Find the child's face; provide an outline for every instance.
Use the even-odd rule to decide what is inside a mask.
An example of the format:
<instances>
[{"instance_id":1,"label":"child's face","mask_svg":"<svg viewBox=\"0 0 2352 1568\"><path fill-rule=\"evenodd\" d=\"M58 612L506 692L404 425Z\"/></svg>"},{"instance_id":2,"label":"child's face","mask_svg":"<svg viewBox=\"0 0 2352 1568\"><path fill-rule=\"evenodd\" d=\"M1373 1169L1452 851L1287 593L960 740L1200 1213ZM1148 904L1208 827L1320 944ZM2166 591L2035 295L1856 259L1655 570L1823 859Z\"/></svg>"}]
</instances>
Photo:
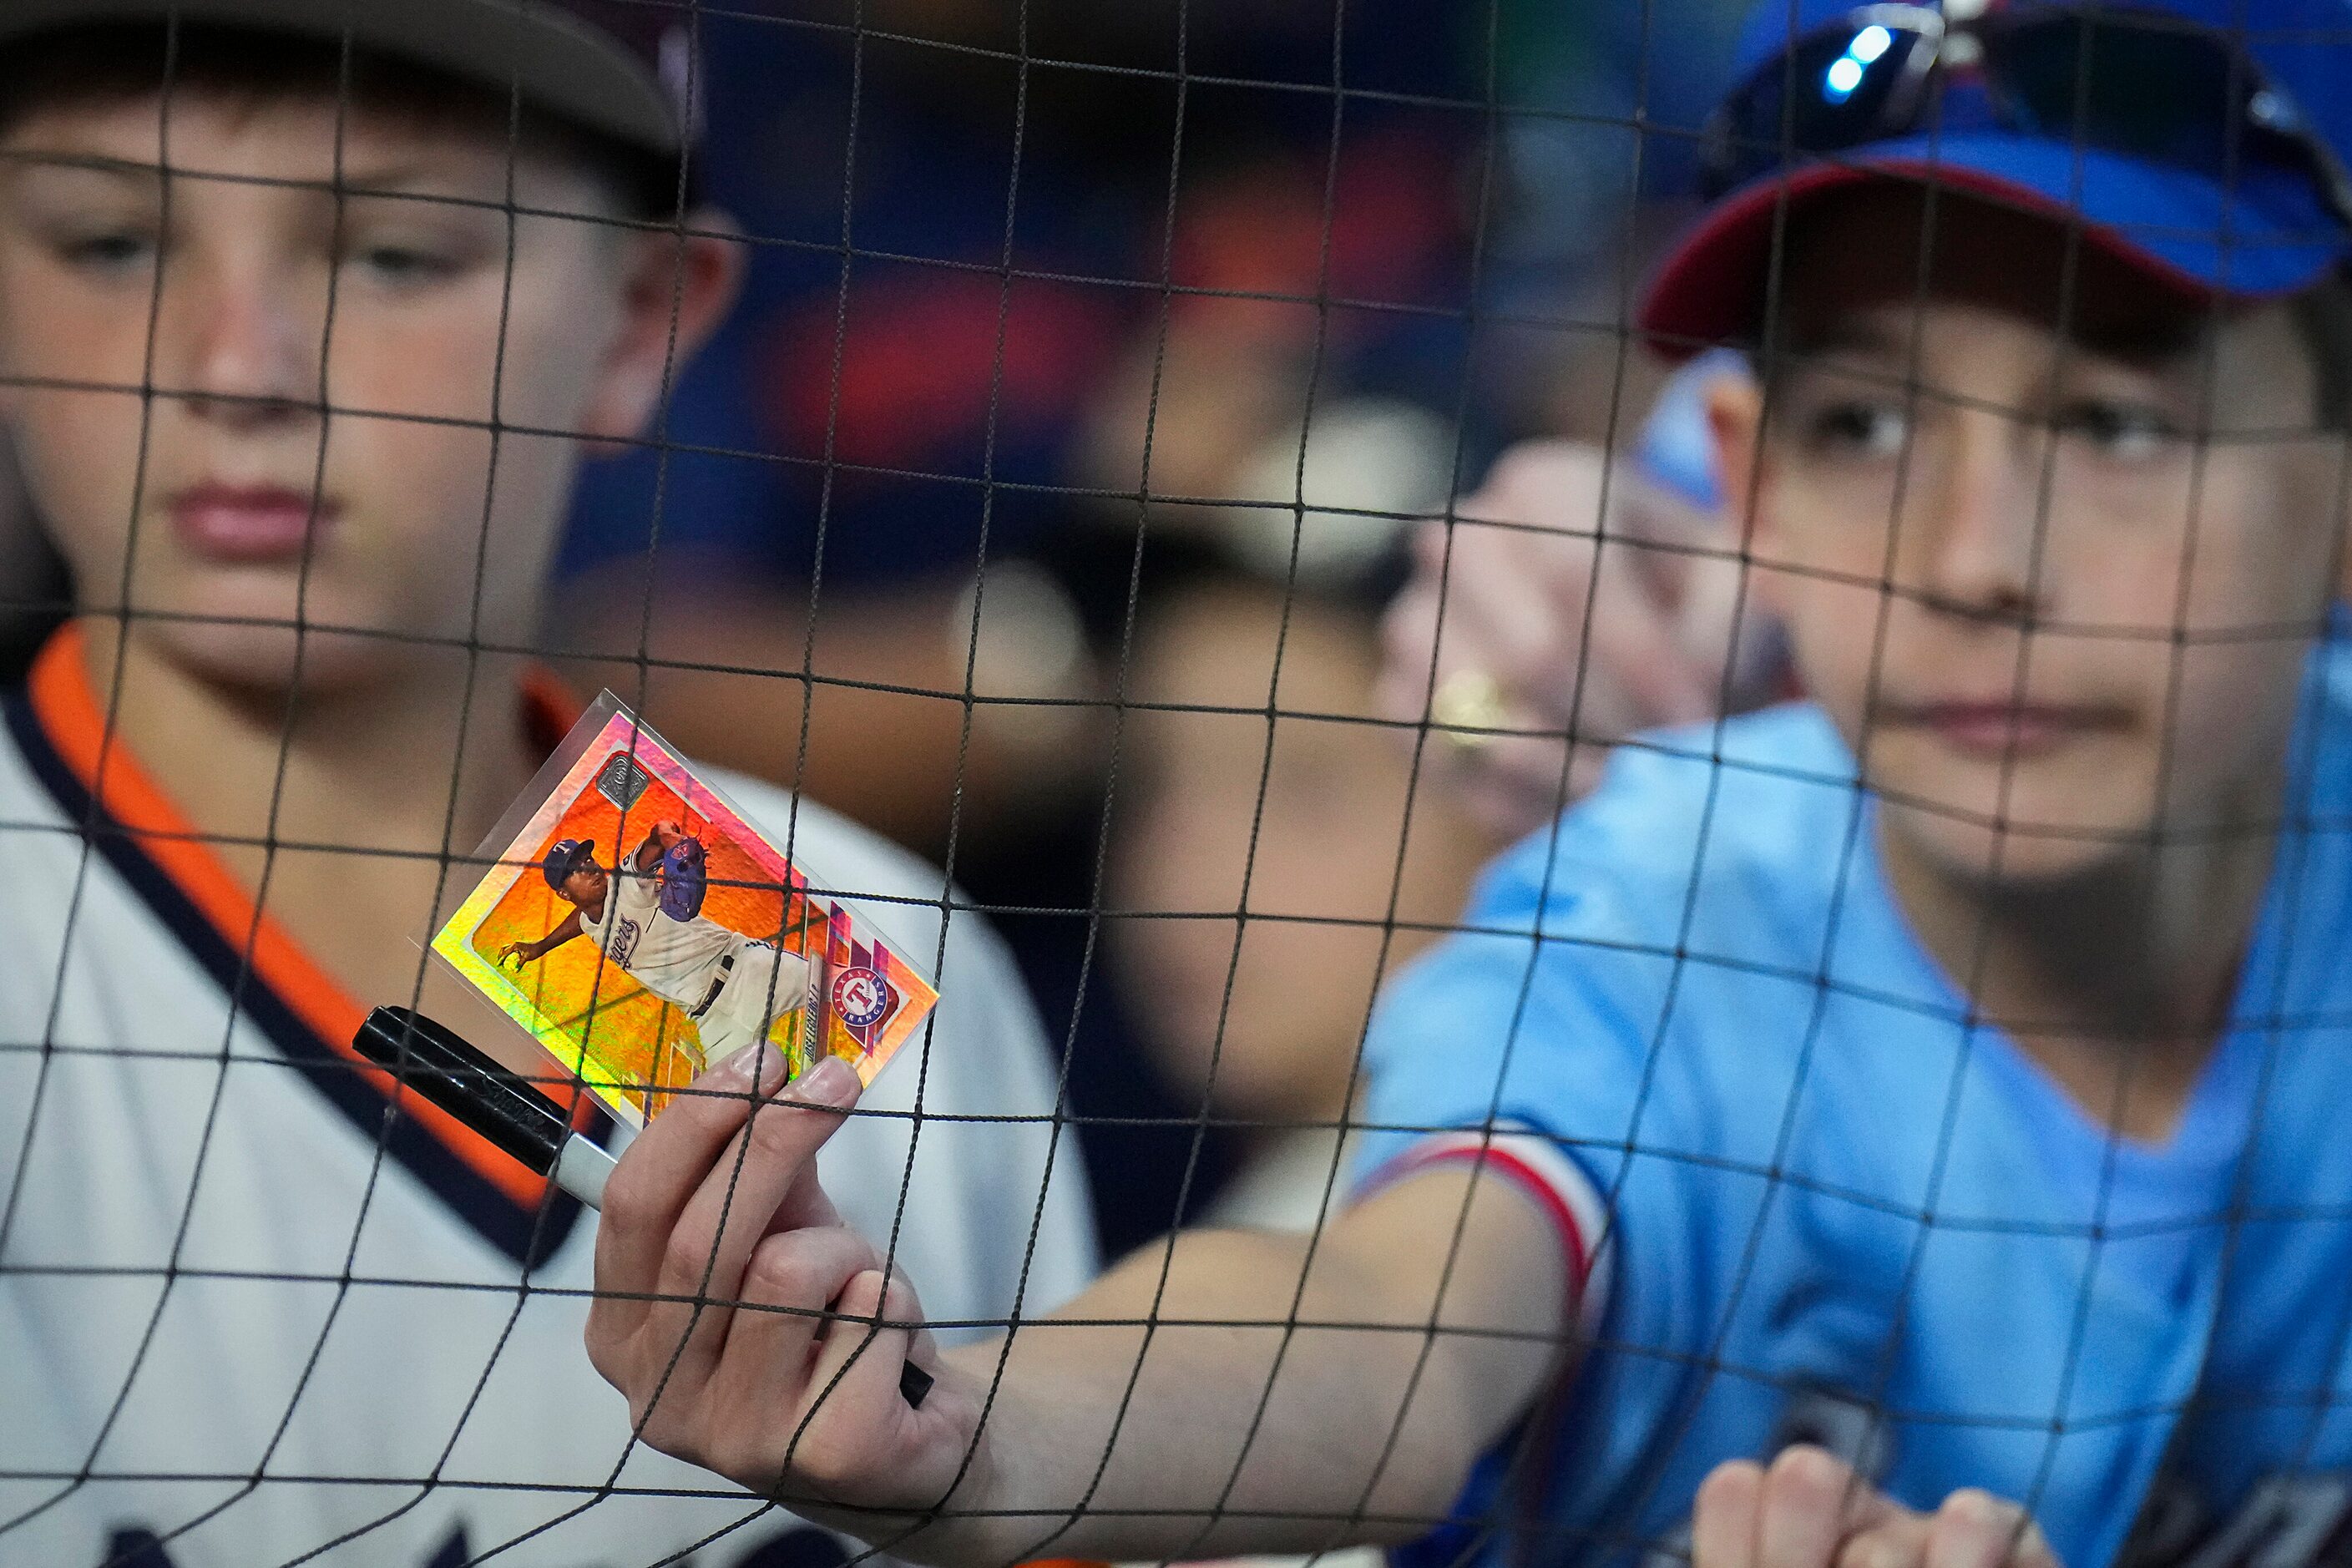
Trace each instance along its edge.
<instances>
[{"instance_id":1,"label":"child's face","mask_svg":"<svg viewBox=\"0 0 2352 1568\"><path fill-rule=\"evenodd\" d=\"M2276 304L2213 319L2085 247L2074 261L2063 334L2055 330L2071 259L2056 226L1947 198L1924 290L1916 198L1860 195L1797 226L1787 269L1783 355L1769 405L1755 387L1725 387L1714 407L1726 474L1753 480L1749 517L1759 595L1789 621L1803 680L1853 742L1902 841L1957 874L2028 881L2082 872L2162 833L2263 821L2271 813L2309 639L2336 586L2341 438L2315 432L2315 370L2289 307Z\"/></svg>"},{"instance_id":2,"label":"child's face","mask_svg":"<svg viewBox=\"0 0 2352 1568\"><path fill-rule=\"evenodd\" d=\"M306 685L356 679L406 652L397 641L333 636L334 627L516 641L528 635L583 437L634 435L661 388L676 300L682 355L724 304L729 262L570 217L506 216L507 200L522 208L594 216L609 205L588 174L456 128L439 131L304 98L250 103L189 91L157 100L37 110L0 139L0 411L12 427L36 501L90 608L143 611L133 630L215 679L275 688L294 669L296 616L311 628L299 652Z\"/></svg>"}]
</instances>

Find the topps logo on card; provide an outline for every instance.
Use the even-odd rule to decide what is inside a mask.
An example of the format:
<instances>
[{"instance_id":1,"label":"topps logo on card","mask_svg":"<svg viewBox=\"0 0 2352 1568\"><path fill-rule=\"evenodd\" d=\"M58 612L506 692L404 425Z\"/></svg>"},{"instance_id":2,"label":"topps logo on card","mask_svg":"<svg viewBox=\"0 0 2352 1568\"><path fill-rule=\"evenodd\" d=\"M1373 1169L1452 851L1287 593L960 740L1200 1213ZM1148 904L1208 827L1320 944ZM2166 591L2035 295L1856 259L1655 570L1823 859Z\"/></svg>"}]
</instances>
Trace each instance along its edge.
<instances>
[{"instance_id":1,"label":"topps logo on card","mask_svg":"<svg viewBox=\"0 0 2352 1568\"><path fill-rule=\"evenodd\" d=\"M832 995L833 1006L844 1024L854 1031L868 1031L884 1021L896 1001L886 980L871 968L860 966L843 971L834 981Z\"/></svg>"},{"instance_id":2,"label":"topps logo on card","mask_svg":"<svg viewBox=\"0 0 2352 1568\"><path fill-rule=\"evenodd\" d=\"M651 776L633 757L625 754L616 754L608 761L597 776L595 787L602 795L625 812L633 809L652 784Z\"/></svg>"}]
</instances>

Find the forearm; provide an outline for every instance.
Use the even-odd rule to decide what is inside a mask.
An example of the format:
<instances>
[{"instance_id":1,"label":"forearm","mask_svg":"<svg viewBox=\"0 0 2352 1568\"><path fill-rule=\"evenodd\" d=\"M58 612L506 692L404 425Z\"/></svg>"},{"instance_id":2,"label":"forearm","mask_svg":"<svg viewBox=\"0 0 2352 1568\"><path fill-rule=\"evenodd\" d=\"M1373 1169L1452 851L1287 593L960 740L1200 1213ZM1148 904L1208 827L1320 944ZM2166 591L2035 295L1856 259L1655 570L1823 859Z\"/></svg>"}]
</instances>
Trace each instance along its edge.
<instances>
[{"instance_id":1,"label":"forearm","mask_svg":"<svg viewBox=\"0 0 2352 1568\"><path fill-rule=\"evenodd\" d=\"M1157 1328L1147 1328L1158 1258L1142 1258L1076 1311L1129 1322L1118 1327L1077 1327L1052 1321L1024 1329L1010 1345L1003 1399L1005 1461L995 1476L996 1540L1025 1557L1043 1553L1121 1560L1316 1551L1340 1542L1410 1538L1453 1500L1467 1460L1481 1446L1450 1353L1431 1353L1426 1304L1416 1323L1404 1312L1368 1310L1367 1296L1319 1270L1295 1310L1306 1324L1378 1316L1392 1321L1286 1330L1305 1245L1298 1238L1202 1233L1182 1243ZM990 1346L957 1357L961 1368L985 1375L994 1371Z\"/></svg>"},{"instance_id":2,"label":"forearm","mask_svg":"<svg viewBox=\"0 0 2352 1568\"><path fill-rule=\"evenodd\" d=\"M1041 1555L1129 1560L1315 1552L1345 1542L1404 1541L1425 1531L1455 1500L1469 1466L1532 1396L1561 1350L1559 1268L1538 1258L1506 1322L1486 1288L1496 1281L1493 1241L1452 1226L1471 1189L1466 1178L1422 1201L1432 1234L1415 1266L1373 1268L1327 1238L1309 1268L1309 1237L1197 1232L1134 1257L1059 1315L949 1357L954 1373L996 1388L979 1461L938 1524L887 1548L940 1562L1000 1563ZM1479 1185L1478 1207L1519 1205L1491 1182ZM1478 1275L1480 1288L1447 1288L1449 1249L1461 1280Z\"/></svg>"},{"instance_id":3,"label":"forearm","mask_svg":"<svg viewBox=\"0 0 2352 1568\"><path fill-rule=\"evenodd\" d=\"M814 1175L813 1155L855 1105L859 1079L840 1059L824 1058L783 1089L780 1052L740 1052L705 1075L632 1145L607 1186L586 1344L595 1367L628 1396L641 1437L901 1557L993 1567L1044 1554L1175 1558L1411 1538L1443 1515L1472 1462L1525 1410L1570 1346L1570 1251L1548 1205L1509 1178L1461 1163L1432 1164L1328 1221L1316 1238L1199 1232L1129 1260L1056 1317L1019 1326L1007 1340L940 1357L908 1281L889 1274L884 1251L844 1224ZM926 1397L908 1399L909 1366L930 1375Z\"/></svg>"}]
</instances>

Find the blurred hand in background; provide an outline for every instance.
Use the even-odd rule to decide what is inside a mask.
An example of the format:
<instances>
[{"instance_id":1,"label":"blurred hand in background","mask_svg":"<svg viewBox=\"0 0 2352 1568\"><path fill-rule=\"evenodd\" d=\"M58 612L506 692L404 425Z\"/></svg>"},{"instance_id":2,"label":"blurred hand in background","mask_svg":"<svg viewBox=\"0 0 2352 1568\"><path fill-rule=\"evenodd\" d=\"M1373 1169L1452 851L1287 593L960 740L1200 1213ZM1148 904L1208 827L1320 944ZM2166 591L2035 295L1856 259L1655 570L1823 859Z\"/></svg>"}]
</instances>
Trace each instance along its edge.
<instances>
[{"instance_id":1,"label":"blurred hand in background","mask_svg":"<svg viewBox=\"0 0 2352 1568\"><path fill-rule=\"evenodd\" d=\"M1736 531L1718 510L1689 492L1706 483L1664 483L1651 462L1576 441L1533 441L1506 452L1482 488L1455 505L1454 521L1423 523L1414 541L1413 576L1384 620L1385 665L1380 689L1384 717L1433 726L1423 764L1504 841L1533 831L1596 784L1612 746L1640 731L1693 723L1770 700L1781 685L1775 632L1745 599ZM1675 418L1671 395L1659 417ZM1700 374L1738 374L1717 366Z\"/></svg>"}]
</instances>

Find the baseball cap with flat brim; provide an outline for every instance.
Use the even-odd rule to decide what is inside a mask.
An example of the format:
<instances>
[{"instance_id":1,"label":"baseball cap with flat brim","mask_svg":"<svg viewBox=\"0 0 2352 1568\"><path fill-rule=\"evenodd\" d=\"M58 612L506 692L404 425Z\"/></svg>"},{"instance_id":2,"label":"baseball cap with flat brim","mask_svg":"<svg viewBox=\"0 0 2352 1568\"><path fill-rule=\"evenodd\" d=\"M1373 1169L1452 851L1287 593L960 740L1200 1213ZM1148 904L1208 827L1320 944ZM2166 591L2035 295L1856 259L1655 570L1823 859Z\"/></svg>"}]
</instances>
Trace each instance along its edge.
<instances>
[{"instance_id":1,"label":"baseball cap with flat brim","mask_svg":"<svg viewBox=\"0 0 2352 1568\"><path fill-rule=\"evenodd\" d=\"M651 0L0 0L0 47L40 34L99 25L166 21L242 27L337 42L434 69L507 93L552 116L634 147L665 155L680 151L690 131L683 83L687 40L685 4Z\"/></svg>"},{"instance_id":2,"label":"baseball cap with flat brim","mask_svg":"<svg viewBox=\"0 0 2352 1568\"><path fill-rule=\"evenodd\" d=\"M1766 319L1776 260L1792 223L1818 203L1873 182L1930 186L2078 226L2084 240L2193 300L2280 299L2315 287L2352 258L2352 231L2319 170L2245 159L2220 178L2209 172L2011 126L1964 92L1947 92L1933 129L1899 128L1885 137L1817 154L1801 151L1717 198L1653 276L1640 322L1662 353L1679 360L1719 344L1752 342ZM2294 100L2300 133L2339 166L2352 142L2352 32L2340 5L2315 0L2147 0L2100 7L2095 15L2218 37ZM1741 81L1774 68L1800 40L1898 9L1858 6L1846 0L1765 0L1741 52ZM2001 22L2090 11L2044 0L1993 7ZM1946 20L1961 28L1989 7L1953 0L1939 8Z\"/></svg>"}]
</instances>

